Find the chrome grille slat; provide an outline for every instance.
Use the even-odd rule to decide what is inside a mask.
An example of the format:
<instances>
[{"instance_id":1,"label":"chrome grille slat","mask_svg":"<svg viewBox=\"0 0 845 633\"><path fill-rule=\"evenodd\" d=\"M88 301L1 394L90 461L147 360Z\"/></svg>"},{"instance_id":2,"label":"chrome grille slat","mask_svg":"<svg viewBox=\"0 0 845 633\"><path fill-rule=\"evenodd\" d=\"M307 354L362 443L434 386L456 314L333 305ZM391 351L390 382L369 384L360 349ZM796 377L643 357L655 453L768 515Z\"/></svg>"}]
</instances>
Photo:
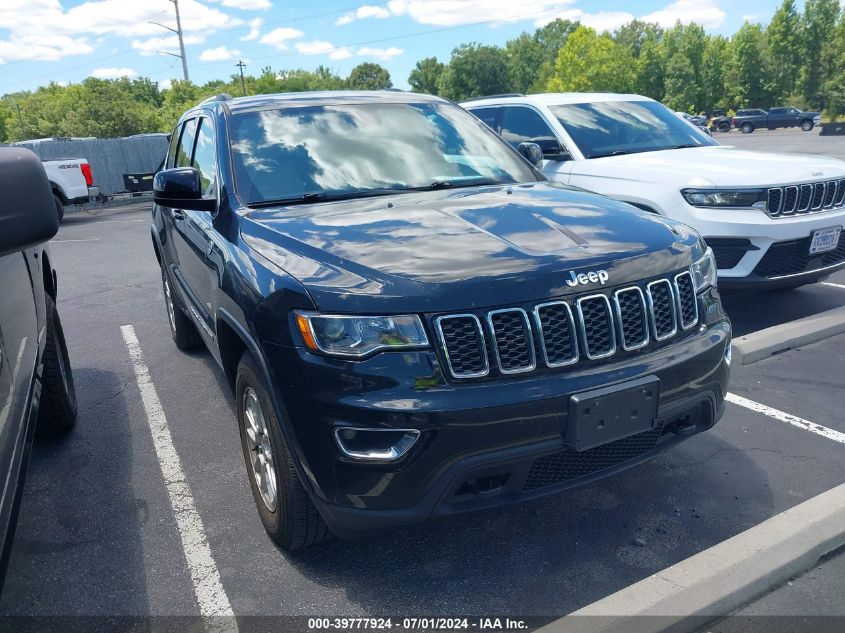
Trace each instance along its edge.
<instances>
[{"instance_id":1,"label":"chrome grille slat","mask_svg":"<svg viewBox=\"0 0 845 633\"><path fill-rule=\"evenodd\" d=\"M845 200L845 179L843 179L838 181L838 188L836 196L834 202L834 206L838 206L842 205Z\"/></svg>"},{"instance_id":2,"label":"chrome grille slat","mask_svg":"<svg viewBox=\"0 0 845 633\"><path fill-rule=\"evenodd\" d=\"M536 305L533 311L537 327L538 336L544 361L548 367L554 368L573 364L578 361L579 353L575 323L571 308L566 302L558 301Z\"/></svg>"},{"instance_id":3,"label":"chrome grille slat","mask_svg":"<svg viewBox=\"0 0 845 633\"><path fill-rule=\"evenodd\" d=\"M617 320L620 340L624 350L629 351L642 348L649 343L649 333L648 316L645 299L642 290L636 286L632 286L615 291L613 295L615 312Z\"/></svg>"},{"instance_id":4,"label":"chrome grille slat","mask_svg":"<svg viewBox=\"0 0 845 633\"><path fill-rule=\"evenodd\" d=\"M662 279L647 284L647 294L654 337L658 341L666 340L677 333L677 315L676 302L674 298L672 285L668 280Z\"/></svg>"},{"instance_id":5,"label":"chrome grille slat","mask_svg":"<svg viewBox=\"0 0 845 633\"><path fill-rule=\"evenodd\" d=\"M530 371L536 368L536 361L531 324L525 311L520 308L507 308L488 312L487 321L492 337L492 343L499 371L504 374L515 374Z\"/></svg>"},{"instance_id":6,"label":"chrome grille slat","mask_svg":"<svg viewBox=\"0 0 845 633\"><path fill-rule=\"evenodd\" d=\"M616 338L611 307L607 296L602 294L596 294L576 299L576 309L581 327L580 331L583 350L588 359L594 360L608 357L614 354L616 350Z\"/></svg>"},{"instance_id":7,"label":"chrome grille slat","mask_svg":"<svg viewBox=\"0 0 845 633\"><path fill-rule=\"evenodd\" d=\"M534 371L540 363L549 368L558 368L577 363L583 358L593 361L646 348L653 341L667 341L680 332L690 330L699 323L698 300L690 270L684 270L678 274L613 290L537 304L532 307L509 307L487 311L483 314L466 313L438 316L432 319L437 340L445 358L446 369L453 379L484 378L496 370L500 375L520 374Z\"/></svg>"}]
</instances>

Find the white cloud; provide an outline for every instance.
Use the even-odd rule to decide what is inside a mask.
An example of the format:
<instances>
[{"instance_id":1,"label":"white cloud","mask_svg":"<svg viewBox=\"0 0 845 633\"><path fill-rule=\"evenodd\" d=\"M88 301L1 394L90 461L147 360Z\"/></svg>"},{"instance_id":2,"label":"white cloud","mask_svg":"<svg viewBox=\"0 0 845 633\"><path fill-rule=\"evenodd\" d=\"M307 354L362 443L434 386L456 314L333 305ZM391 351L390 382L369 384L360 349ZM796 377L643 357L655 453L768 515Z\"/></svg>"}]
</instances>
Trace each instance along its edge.
<instances>
[{"instance_id":1,"label":"white cloud","mask_svg":"<svg viewBox=\"0 0 845 633\"><path fill-rule=\"evenodd\" d=\"M250 29L247 35L240 38L241 41L251 41L255 40L259 38L264 21L262 18L255 18L248 23Z\"/></svg>"},{"instance_id":2,"label":"white cloud","mask_svg":"<svg viewBox=\"0 0 845 633\"><path fill-rule=\"evenodd\" d=\"M381 19L390 17L391 13L388 9L382 6L370 5L364 5L359 7L354 11L343 15L335 21L335 25L342 26L353 22L357 20L370 18Z\"/></svg>"},{"instance_id":3,"label":"white cloud","mask_svg":"<svg viewBox=\"0 0 845 633\"><path fill-rule=\"evenodd\" d=\"M296 43L295 47L298 52L305 55L310 55L327 54L332 52L335 50L335 46L330 42L318 40L312 40L314 41Z\"/></svg>"},{"instance_id":4,"label":"white cloud","mask_svg":"<svg viewBox=\"0 0 845 633\"><path fill-rule=\"evenodd\" d=\"M305 34L301 31L293 28L283 27L272 30L259 39L260 43L269 45L281 50L287 50L287 40L297 39Z\"/></svg>"},{"instance_id":5,"label":"white cloud","mask_svg":"<svg viewBox=\"0 0 845 633\"><path fill-rule=\"evenodd\" d=\"M329 55L330 59L335 60L341 60L346 59L352 56L352 51L347 47L340 47L332 51Z\"/></svg>"},{"instance_id":6,"label":"white cloud","mask_svg":"<svg viewBox=\"0 0 845 633\"><path fill-rule=\"evenodd\" d=\"M543 26L557 18L576 21L592 28L599 32L615 30L634 19L657 23L666 28L673 27L678 20L684 24L697 23L707 28L719 28L725 19L725 12L717 6L716 0L677 0L662 9L649 14L638 17L628 12L606 12L588 13L580 9L572 8L550 14L534 21L535 26Z\"/></svg>"},{"instance_id":7,"label":"white cloud","mask_svg":"<svg viewBox=\"0 0 845 633\"><path fill-rule=\"evenodd\" d=\"M165 79L157 82L157 83L159 90L169 90L172 86L172 80L170 79Z\"/></svg>"},{"instance_id":8,"label":"white cloud","mask_svg":"<svg viewBox=\"0 0 845 633\"><path fill-rule=\"evenodd\" d=\"M273 4L268 0L214 0L219 2L226 7L244 10L265 10L271 8Z\"/></svg>"},{"instance_id":9,"label":"white cloud","mask_svg":"<svg viewBox=\"0 0 845 633\"><path fill-rule=\"evenodd\" d=\"M678 21L684 24L697 23L707 28L719 28L723 23L726 16L725 12L716 4L715 0L677 0L663 9L641 17L643 21L654 22L664 27L671 27Z\"/></svg>"},{"instance_id":10,"label":"white cloud","mask_svg":"<svg viewBox=\"0 0 845 633\"><path fill-rule=\"evenodd\" d=\"M207 49L202 52L199 57L200 61L208 62L213 61L223 61L232 59L241 55L241 51L234 49L229 49L225 46L221 46L216 48Z\"/></svg>"},{"instance_id":11,"label":"white cloud","mask_svg":"<svg viewBox=\"0 0 845 633\"><path fill-rule=\"evenodd\" d=\"M392 47L385 49L362 47L357 51L357 55L367 57L373 57L382 60L389 60L402 54L404 50L396 47Z\"/></svg>"},{"instance_id":12,"label":"white cloud","mask_svg":"<svg viewBox=\"0 0 845 633\"><path fill-rule=\"evenodd\" d=\"M91 72L90 76L101 79L115 79L123 77L127 77L131 78L137 76L138 73L134 69L125 67L121 68L113 67L105 67L103 68L97 68Z\"/></svg>"},{"instance_id":13,"label":"white cloud","mask_svg":"<svg viewBox=\"0 0 845 633\"><path fill-rule=\"evenodd\" d=\"M483 20L493 20L503 23L543 18L543 14L550 13L564 6L573 4L574 0L523 0L516 2L509 0L390 0L386 5L392 15L406 15L418 23L439 26L449 26L479 22Z\"/></svg>"},{"instance_id":14,"label":"white cloud","mask_svg":"<svg viewBox=\"0 0 845 633\"><path fill-rule=\"evenodd\" d=\"M132 41L132 48L137 51L143 56L156 55L163 52L179 54L179 43L177 35L172 36L156 37L143 40L136 40ZM185 35L182 40L186 46L193 45L202 44L206 39L203 35Z\"/></svg>"},{"instance_id":15,"label":"white cloud","mask_svg":"<svg viewBox=\"0 0 845 633\"><path fill-rule=\"evenodd\" d=\"M0 5L0 31L8 31L7 39L0 39L0 59L26 59L51 61L74 55L91 53L94 48L88 41L96 36L145 37L161 37L162 28L149 22L159 22L175 28L175 17L171 0L146 0L142 2L128 2L124 0L89 0L65 10L58 0L1 0ZM187 34L200 34L204 37L214 32L241 25L245 22L198 0L179 0L183 31ZM16 52L8 49L24 49Z\"/></svg>"}]
</instances>

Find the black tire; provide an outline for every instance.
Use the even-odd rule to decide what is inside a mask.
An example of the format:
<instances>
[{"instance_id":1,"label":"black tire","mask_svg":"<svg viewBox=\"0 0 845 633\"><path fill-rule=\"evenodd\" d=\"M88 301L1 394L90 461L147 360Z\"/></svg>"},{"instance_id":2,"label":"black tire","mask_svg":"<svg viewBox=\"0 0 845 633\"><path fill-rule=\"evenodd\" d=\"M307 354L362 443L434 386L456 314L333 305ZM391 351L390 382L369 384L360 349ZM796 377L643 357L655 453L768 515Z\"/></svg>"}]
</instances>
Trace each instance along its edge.
<instances>
[{"instance_id":1,"label":"black tire","mask_svg":"<svg viewBox=\"0 0 845 633\"><path fill-rule=\"evenodd\" d=\"M742 133L747 134L751 133L754 131L754 127L752 123L747 122L742 124L740 128L742 132Z\"/></svg>"},{"instance_id":2,"label":"black tire","mask_svg":"<svg viewBox=\"0 0 845 633\"><path fill-rule=\"evenodd\" d=\"M812 121L808 120L803 120L800 126L801 130L806 132L811 131L814 127L814 125Z\"/></svg>"},{"instance_id":3,"label":"black tire","mask_svg":"<svg viewBox=\"0 0 845 633\"><path fill-rule=\"evenodd\" d=\"M727 122L720 122L717 128L719 132L721 132L725 133L730 132L730 124Z\"/></svg>"},{"instance_id":4,"label":"black tire","mask_svg":"<svg viewBox=\"0 0 845 633\"><path fill-rule=\"evenodd\" d=\"M329 539L332 535L310 498L301 481L294 465L282 433L266 387L256 363L250 353L246 352L241 359L237 370L235 390L238 424L245 464L257 510L265 529L272 540L280 547L288 551L294 551ZM266 453L268 447L272 452L272 470L275 482L275 504L267 504L257 481L253 461L259 451ZM266 435L262 434L257 442L250 439L247 430L247 401L255 396L262 412Z\"/></svg>"},{"instance_id":5,"label":"black tire","mask_svg":"<svg viewBox=\"0 0 845 633\"><path fill-rule=\"evenodd\" d=\"M62 201L58 195L55 194L53 195L59 222L62 222L64 215L64 205Z\"/></svg>"},{"instance_id":6,"label":"black tire","mask_svg":"<svg viewBox=\"0 0 845 633\"><path fill-rule=\"evenodd\" d=\"M42 391L38 414L37 431L40 437L58 437L66 434L74 427L78 411L74 380L61 321L53 298L48 294L46 298L46 344L43 358Z\"/></svg>"},{"instance_id":7,"label":"black tire","mask_svg":"<svg viewBox=\"0 0 845 633\"><path fill-rule=\"evenodd\" d=\"M161 270L162 276L163 290L168 321L172 337L178 349L185 351L196 348L203 342L194 324L185 313L163 266Z\"/></svg>"}]
</instances>

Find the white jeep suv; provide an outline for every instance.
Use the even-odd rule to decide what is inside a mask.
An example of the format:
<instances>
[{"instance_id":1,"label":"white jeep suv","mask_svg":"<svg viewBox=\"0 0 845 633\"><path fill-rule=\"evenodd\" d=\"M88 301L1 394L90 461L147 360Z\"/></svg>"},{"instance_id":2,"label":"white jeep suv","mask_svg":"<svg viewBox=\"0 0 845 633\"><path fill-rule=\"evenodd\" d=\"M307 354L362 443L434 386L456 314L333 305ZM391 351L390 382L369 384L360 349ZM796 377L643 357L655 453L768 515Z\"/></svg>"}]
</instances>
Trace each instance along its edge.
<instances>
[{"instance_id":1,"label":"white jeep suv","mask_svg":"<svg viewBox=\"0 0 845 633\"><path fill-rule=\"evenodd\" d=\"M814 282L845 266L845 238L839 239L845 219L845 162L831 158L747 151L722 145L687 123L658 102L638 95L570 93L566 94L508 95L470 100L461 104L515 147L524 142L538 143L543 151L542 170L550 179L594 191L683 222L699 231L716 254L720 287L791 287Z\"/></svg>"}]
</instances>

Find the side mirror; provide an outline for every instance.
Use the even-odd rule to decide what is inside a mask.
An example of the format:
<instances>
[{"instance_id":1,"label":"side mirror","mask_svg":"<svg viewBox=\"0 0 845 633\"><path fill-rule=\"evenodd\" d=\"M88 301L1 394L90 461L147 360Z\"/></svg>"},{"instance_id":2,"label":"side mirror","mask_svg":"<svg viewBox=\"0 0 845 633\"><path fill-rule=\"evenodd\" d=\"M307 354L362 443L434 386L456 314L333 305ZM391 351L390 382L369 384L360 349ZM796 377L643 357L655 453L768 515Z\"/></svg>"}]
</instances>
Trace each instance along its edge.
<instances>
[{"instance_id":1,"label":"side mirror","mask_svg":"<svg viewBox=\"0 0 845 633\"><path fill-rule=\"evenodd\" d=\"M565 161L573 159L571 154L563 148L557 139L552 137L539 137L530 141L540 146L544 159L551 161Z\"/></svg>"},{"instance_id":2,"label":"side mirror","mask_svg":"<svg viewBox=\"0 0 845 633\"><path fill-rule=\"evenodd\" d=\"M189 210L212 212L216 209L216 200L212 198L203 198L201 179L198 171L191 167L180 167L160 171L155 175L153 185L153 197L155 204L166 207Z\"/></svg>"},{"instance_id":3,"label":"side mirror","mask_svg":"<svg viewBox=\"0 0 845 633\"><path fill-rule=\"evenodd\" d=\"M518 145L517 150L525 160L538 169L542 169L543 156L543 152L541 148L537 143L529 142L523 142Z\"/></svg>"},{"instance_id":4,"label":"side mirror","mask_svg":"<svg viewBox=\"0 0 845 633\"><path fill-rule=\"evenodd\" d=\"M0 256L27 248L49 240L58 232L59 220L51 188L41 161L32 151L21 148L0 148Z\"/></svg>"}]
</instances>

